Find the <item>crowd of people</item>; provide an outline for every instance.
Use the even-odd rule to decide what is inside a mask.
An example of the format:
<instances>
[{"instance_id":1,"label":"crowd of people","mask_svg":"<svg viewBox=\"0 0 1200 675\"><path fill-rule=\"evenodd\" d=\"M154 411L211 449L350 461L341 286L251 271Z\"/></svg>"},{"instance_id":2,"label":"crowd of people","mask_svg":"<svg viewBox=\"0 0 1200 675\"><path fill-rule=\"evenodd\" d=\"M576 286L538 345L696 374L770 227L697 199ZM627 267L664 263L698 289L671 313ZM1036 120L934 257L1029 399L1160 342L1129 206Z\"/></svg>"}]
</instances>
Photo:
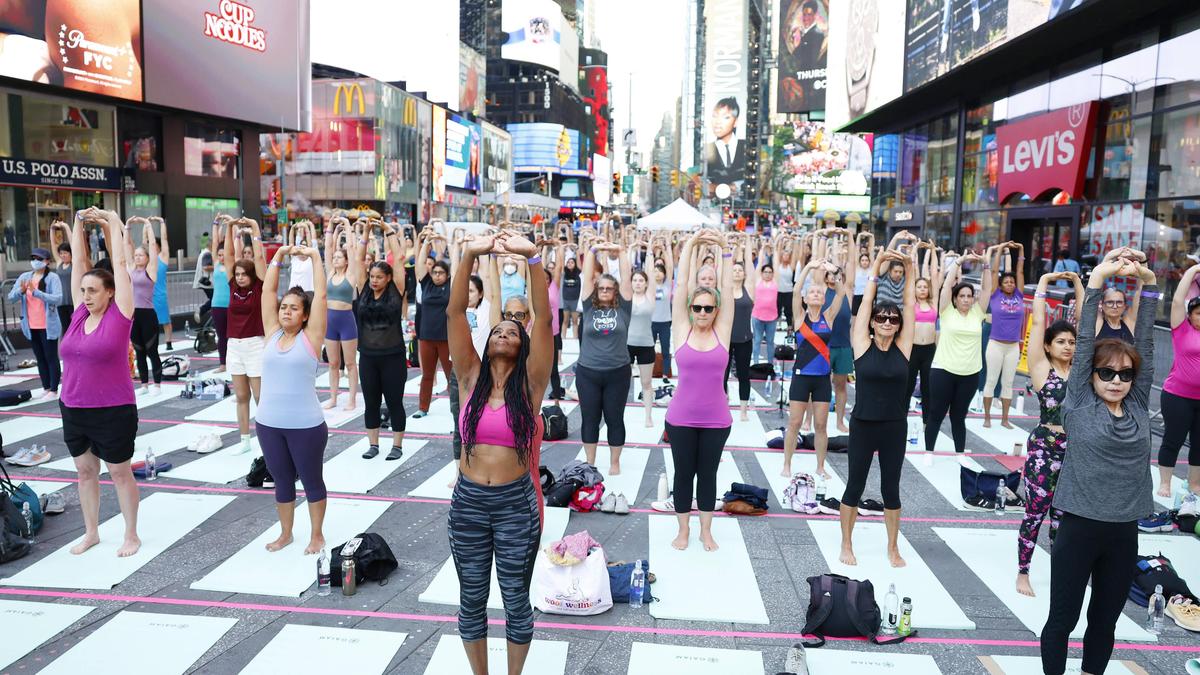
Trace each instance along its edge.
<instances>
[{"instance_id":1,"label":"crowd of people","mask_svg":"<svg viewBox=\"0 0 1200 675\"><path fill-rule=\"evenodd\" d=\"M435 222L417 232L377 219L332 212L319 223L299 222L268 261L258 223L248 218L219 217L197 265L196 287L209 290L220 364L232 380L242 452L251 450L251 399L257 403L253 427L275 486L280 535L266 547L275 552L291 544L297 479L303 484L312 528L304 553L322 552L326 499L321 466L328 436L323 409L362 407L370 460L378 456L384 420L393 437L386 460L403 457L407 368L417 362L421 372L413 418L429 415L440 369L448 382L457 472L447 527L461 590L459 629L475 672L486 669L486 601L493 557L506 612L510 662L519 672L533 635L529 588L543 517L539 469L543 400L578 399L586 461L595 466L604 426L608 475L620 475L630 394L653 428L657 378L676 384L663 424L674 467L669 508L678 516L677 550L689 547L692 511L699 511L699 540L705 552L719 549L711 528L717 497L717 470L736 415L748 420L754 371L789 381L782 474L791 478L799 436L811 429L817 476L828 479L829 434L848 434L848 474L840 500L841 562L855 566L854 530L873 457L877 455L889 563L904 566L898 543L907 421L919 404L926 451L933 451L947 416L955 452L965 452L971 402L982 387L984 427L993 425L992 398L999 397L999 425L1011 429L1016 373L1023 347L1040 418L1028 438L1024 475L1026 508L1017 543L1017 591L1033 595L1028 572L1041 526L1049 515L1052 552L1051 610L1042 638L1045 672L1063 672L1067 641L1092 580L1083 670L1103 671L1136 557L1136 521L1153 510L1151 489L1124 477L1145 472L1150 460L1149 392L1153 376L1152 327L1160 293L1142 252L1115 248L1084 280L1075 270L1042 274L1026 307L1023 246L1012 241L957 254L902 231L880 247L872 235L834 227L807 231L779 229L768 236L725 231L649 232L616 224L450 228ZM108 464L127 527L119 555L136 553L138 492L131 469L137 425L137 396L156 391L163 377L157 340L171 320L166 308L167 226L161 219L129 218L92 208L52 227L55 251L38 248L8 297L22 304L22 331L32 344L46 397L60 400L65 441L76 463L86 533L75 554L98 543L100 460ZM1159 452L1160 494L1168 495L1181 443L1200 423L1200 303L1195 266L1186 272L1172 300L1170 316L1175 357L1161 397L1166 434ZM579 341L572 382L565 386L558 366L565 339ZM1063 319L1048 318L1049 288L1075 290ZM1200 492L1200 453L1189 453L1189 492ZM330 397L322 404L316 382L321 361L329 363ZM95 265L88 233L101 230L107 254ZM128 374L129 345L136 355L140 393ZM415 308L414 334L409 334L408 307ZM790 350L775 347L781 327Z\"/></svg>"}]
</instances>

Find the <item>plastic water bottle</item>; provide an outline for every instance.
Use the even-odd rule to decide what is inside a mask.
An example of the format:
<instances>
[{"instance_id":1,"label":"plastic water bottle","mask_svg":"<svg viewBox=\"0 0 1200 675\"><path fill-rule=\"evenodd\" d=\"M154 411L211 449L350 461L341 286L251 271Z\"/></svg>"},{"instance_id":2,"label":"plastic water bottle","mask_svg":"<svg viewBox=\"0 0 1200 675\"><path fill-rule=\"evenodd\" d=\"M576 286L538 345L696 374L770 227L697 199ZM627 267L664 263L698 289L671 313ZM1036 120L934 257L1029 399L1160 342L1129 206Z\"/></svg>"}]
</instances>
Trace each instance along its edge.
<instances>
[{"instance_id":1,"label":"plastic water bottle","mask_svg":"<svg viewBox=\"0 0 1200 675\"><path fill-rule=\"evenodd\" d=\"M318 595L323 596L328 596L331 592L331 579L330 558L327 550L322 549L320 556L317 561L317 579Z\"/></svg>"},{"instance_id":2,"label":"plastic water bottle","mask_svg":"<svg viewBox=\"0 0 1200 675\"><path fill-rule=\"evenodd\" d=\"M1006 487L1003 481L1001 481L997 489L995 497L995 503L994 507L996 515L1006 515Z\"/></svg>"},{"instance_id":3,"label":"plastic water bottle","mask_svg":"<svg viewBox=\"0 0 1200 675\"><path fill-rule=\"evenodd\" d=\"M35 543L34 532L32 521L32 512L29 502L22 502L21 514L25 523L24 534L25 538L31 543Z\"/></svg>"},{"instance_id":4,"label":"plastic water bottle","mask_svg":"<svg viewBox=\"0 0 1200 675\"><path fill-rule=\"evenodd\" d=\"M822 502L826 498L827 486L825 479L820 474L816 474L815 479L815 498L818 503Z\"/></svg>"},{"instance_id":5,"label":"plastic water bottle","mask_svg":"<svg viewBox=\"0 0 1200 675\"><path fill-rule=\"evenodd\" d=\"M910 446L910 450L917 447L919 440L920 421L917 419L907 419L908 433L908 442Z\"/></svg>"},{"instance_id":6,"label":"plastic water bottle","mask_svg":"<svg viewBox=\"0 0 1200 675\"><path fill-rule=\"evenodd\" d=\"M144 462L145 468L146 480L152 481L156 479L157 472L156 459L154 454L152 448L147 448Z\"/></svg>"},{"instance_id":7,"label":"plastic water bottle","mask_svg":"<svg viewBox=\"0 0 1200 675\"><path fill-rule=\"evenodd\" d=\"M1146 626L1146 630L1151 633L1157 635L1161 633L1162 626L1164 618L1165 604L1165 599L1161 585L1156 585L1154 594L1149 599L1147 611L1148 615Z\"/></svg>"},{"instance_id":8,"label":"plastic water bottle","mask_svg":"<svg viewBox=\"0 0 1200 675\"><path fill-rule=\"evenodd\" d=\"M910 597L904 597L901 605L900 616L900 620L897 629L898 634L904 636L909 635L912 631L911 614L912 616L912 602Z\"/></svg>"},{"instance_id":9,"label":"plastic water bottle","mask_svg":"<svg viewBox=\"0 0 1200 675\"><path fill-rule=\"evenodd\" d=\"M897 631L899 620L899 606L898 597L895 591L895 584L891 583L887 594L884 601L884 618L882 624L882 633L889 635L894 635Z\"/></svg>"},{"instance_id":10,"label":"plastic water bottle","mask_svg":"<svg viewBox=\"0 0 1200 675\"><path fill-rule=\"evenodd\" d=\"M1026 394L1025 390L1021 390L1017 397L1016 402L1016 413L1019 415L1024 415L1025 413Z\"/></svg>"},{"instance_id":11,"label":"plastic water bottle","mask_svg":"<svg viewBox=\"0 0 1200 675\"><path fill-rule=\"evenodd\" d=\"M629 604L631 608L637 609L643 607L643 600L645 584L645 574L642 567L641 560L637 560L631 576Z\"/></svg>"}]
</instances>

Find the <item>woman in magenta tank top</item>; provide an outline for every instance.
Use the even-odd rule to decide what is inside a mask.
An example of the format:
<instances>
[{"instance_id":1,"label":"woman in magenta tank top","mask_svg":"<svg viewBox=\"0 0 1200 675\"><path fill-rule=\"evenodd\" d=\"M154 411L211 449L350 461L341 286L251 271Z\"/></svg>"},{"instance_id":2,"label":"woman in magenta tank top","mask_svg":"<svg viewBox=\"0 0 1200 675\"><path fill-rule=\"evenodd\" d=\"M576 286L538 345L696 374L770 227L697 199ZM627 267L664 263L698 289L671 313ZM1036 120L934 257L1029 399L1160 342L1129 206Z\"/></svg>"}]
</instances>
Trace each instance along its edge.
<instances>
[{"instance_id":1,"label":"woman in magenta tank top","mask_svg":"<svg viewBox=\"0 0 1200 675\"><path fill-rule=\"evenodd\" d=\"M133 290L129 271L125 265L126 247L122 223L115 213L92 208L76 213L71 239L73 261L71 283L80 301L62 338L59 351L64 365L60 398L64 440L77 468L81 509L85 525L85 536L69 550L77 555L100 543L98 528L101 460L105 463L114 484L125 523L124 540L115 552L120 558L136 554L141 542L137 535L138 488L131 469L138 420L133 385L128 372L127 350L134 311ZM85 226L94 224L105 228L114 273L91 268Z\"/></svg>"},{"instance_id":2,"label":"woman in magenta tank top","mask_svg":"<svg viewBox=\"0 0 1200 675\"><path fill-rule=\"evenodd\" d=\"M719 548L712 536L711 528L716 496L716 475L732 422L724 383L733 323L733 255L725 234L712 230L701 230L687 241L681 254L679 279L689 284L697 247L716 245L722 248L721 262L723 290L698 285L679 289L672 302L672 339L679 347L674 354L679 381L676 394L668 406L665 423L674 464L673 509L678 517L678 533L671 545L678 550L686 549L690 542L690 515L694 483L700 526L699 541L707 552Z\"/></svg>"}]
</instances>

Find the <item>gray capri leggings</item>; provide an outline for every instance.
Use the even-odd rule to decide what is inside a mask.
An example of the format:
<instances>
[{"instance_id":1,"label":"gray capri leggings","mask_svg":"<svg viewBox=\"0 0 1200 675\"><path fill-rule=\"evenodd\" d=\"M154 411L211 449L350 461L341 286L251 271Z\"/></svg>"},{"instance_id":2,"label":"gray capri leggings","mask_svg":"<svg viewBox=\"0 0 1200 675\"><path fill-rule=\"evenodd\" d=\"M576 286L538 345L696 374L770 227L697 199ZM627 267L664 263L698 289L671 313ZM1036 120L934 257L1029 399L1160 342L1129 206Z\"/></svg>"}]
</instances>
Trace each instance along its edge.
<instances>
[{"instance_id":1,"label":"gray capri leggings","mask_svg":"<svg viewBox=\"0 0 1200 675\"><path fill-rule=\"evenodd\" d=\"M307 502L316 502L326 499L326 489L323 479L323 455L327 445L328 427L324 422L315 427L304 429L286 429L272 427L256 422L256 431L268 470L275 482L275 495L277 503L290 503L296 500L295 482L298 477L304 487Z\"/></svg>"},{"instance_id":2,"label":"gray capri leggings","mask_svg":"<svg viewBox=\"0 0 1200 675\"><path fill-rule=\"evenodd\" d=\"M482 640L487 636L487 605L493 556L506 615L506 639L515 644L529 644L533 638L533 610L529 599L531 580L541 535L540 503L532 478L527 474L518 480L500 485L482 485L471 482L466 476L460 475L453 492L449 516L449 540L460 586L460 608L458 616L458 630L462 641Z\"/></svg>"}]
</instances>

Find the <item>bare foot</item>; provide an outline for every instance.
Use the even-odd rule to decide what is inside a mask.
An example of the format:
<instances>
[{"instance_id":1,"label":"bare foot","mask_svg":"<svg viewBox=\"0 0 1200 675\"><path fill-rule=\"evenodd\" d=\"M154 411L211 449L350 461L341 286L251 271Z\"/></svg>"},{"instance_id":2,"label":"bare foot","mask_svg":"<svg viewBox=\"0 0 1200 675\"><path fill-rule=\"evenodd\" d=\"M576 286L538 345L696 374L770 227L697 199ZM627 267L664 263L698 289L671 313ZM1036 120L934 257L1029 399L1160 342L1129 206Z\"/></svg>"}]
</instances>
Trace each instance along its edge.
<instances>
[{"instance_id":1,"label":"bare foot","mask_svg":"<svg viewBox=\"0 0 1200 675\"><path fill-rule=\"evenodd\" d=\"M1014 425L1008 420L1004 420L1001 422L1001 426L1007 429L1013 429Z\"/></svg>"},{"instance_id":2,"label":"bare foot","mask_svg":"<svg viewBox=\"0 0 1200 675\"><path fill-rule=\"evenodd\" d=\"M611 464L608 472L610 476L620 475L621 472L619 464Z\"/></svg>"},{"instance_id":3,"label":"bare foot","mask_svg":"<svg viewBox=\"0 0 1200 675\"><path fill-rule=\"evenodd\" d=\"M1016 588L1017 592L1025 596L1034 597L1035 593L1031 586L1028 574L1019 573L1016 582Z\"/></svg>"},{"instance_id":4,"label":"bare foot","mask_svg":"<svg viewBox=\"0 0 1200 675\"><path fill-rule=\"evenodd\" d=\"M80 555L100 542L98 535L93 537L85 537L84 539L70 549L70 553L74 555Z\"/></svg>"},{"instance_id":5,"label":"bare foot","mask_svg":"<svg viewBox=\"0 0 1200 675\"><path fill-rule=\"evenodd\" d=\"M840 562L846 565L853 566L857 565L856 557L851 547L843 546L839 558Z\"/></svg>"},{"instance_id":6,"label":"bare foot","mask_svg":"<svg viewBox=\"0 0 1200 675\"><path fill-rule=\"evenodd\" d=\"M141 544L141 540L135 536L127 536L122 545L117 552L117 557L128 557L134 555L139 551Z\"/></svg>"},{"instance_id":7,"label":"bare foot","mask_svg":"<svg viewBox=\"0 0 1200 675\"><path fill-rule=\"evenodd\" d=\"M271 552L276 552L291 544L294 538L290 534L282 535L274 541L267 544L266 549Z\"/></svg>"},{"instance_id":8,"label":"bare foot","mask_svg":"<svg viewBox=\"0 0 1200 675\"><path fill-rule=\"evenodd\" d=\"M226 366L222 365L221 365L212 372L217 373L222 373L226 372Z\"/></svg>"},{"instance_id":9,"label":"bare foot","mask_svg":"<svg viewBox=\"0 0 1200 675\"><path fill-rule=\"evenodd\" d=\"M781 476L789 478L792 476L792 471L790 466L785 464L780 474Z\"/></svg>"},{"instance_id":10,"label":"bare foot","mask_svg":"<svg viewBox=\"0 0 1200 675\"><path fill-rule=\"evenodd\" d=\"M686 550L689 543L690 532L685 530L680 532L677 536L671 543L672 547L678 550Z\"/></svg>"},{"instance_id":11,"label":"bare foot","mask_svg":"<svg viewBox=\"0 0 1200 675\"><path fill-rule=\"evenodd\" d=\"M447 484L447 487L452 490L456 487L457 481L457 477Z\"/></svg>"},{"instance_id":12,"label":"bare foot","mask_svg":"<svg viewBox=\"0 0 1200 675\"><path fill-rule=\"evenodd\" d=\"M821 477L827 480L831 479L831 474L827 472L823 467L817 471Z\"/></svg>"},{"instance_id":13,"label":"bare foot","mask_svg":"<svg viewBox=\"0 0 1200 675\"><path fill-rule=\"evenodd\" d=\"M991 422L990 417L985 416L984 422L983 422L982 426L985 428L990 428L991 426Z\"/></svg>"},{"instance_id":14,"label":"bare foot","mask_svg":"<svg viewBox=\"0 0 1200 675\"><path fill-rule=\"evenodd\" d=\"M655 426L653 421L652 418L648 417L645 421L645 428L652 428Z\"/></svg>"},{"instance_id":15,"label":"bare foot","mask_svg":"<svg viewBox=\"0 0 1200 675\"><path fill-rule=\"evenodd\" d=\"M893 568L905 567L906 563L900 555L898 549L889 549L888 554L888 558Z\"/></svg>"},{"instance_id":16,"label":"bare foot","mask_svg":"<svg viewBox=\"0 0 1200 675\"><path fill-rule=\"evenodd\" d=\"M326 543L324 537L313 537L304 551L305 555L314 555L320 553L324 548Z\"/></svg>"},{"instance_id":17,"label":"bare foot","mask_svg":"<svg viewBox=\"0 0 1200 675\"><path fill-rule=\"evenodd\" d=\"M743 411L740 415L740 421L744 422L748 422L749 421L748 412Z\"/></svg>"},{"instance_id":18,"label":"bare foot","mask_svg":"<svg viewBox=\"0 0 1200 675\"><path fill-rule=\"evenodd\" d=\"M710 552L714 552L720 548L712 537L710 532L709 534L702 533L700 536L700 540L704 547L705 551Z\"/></svg>"},{"instance_id":19,"label":"bare foot","mask_svg":"<svg viewBox=\"0 0 1200 675\"><path fill-rule=\"evenodd\" d=\"M1159 497L1171 497L1171 485L1168 483L1161 483L1161 481L1156 493Z\"/></svg>"},{"instance_id":20,"label":"bare foot","mask_svg":"<svg viewBox=\"0 0 1200 675\"><path fill-rule=\"evenodd\" d=\"M839 421L836 426L838 431L843 434L849 433L847 425L843 421Z\"/></svg>"},{"instance_id":21,"label":"bare foot","mask_svg":"<svg viewBox=\"0 0 1200 675\"><path fill-rule=\"evenodd\" d=\"M356 407L356 401L352 398L351 401L344 406L343 409L345 411L353 411Z\"/></svg>"},{"instance_id":22,"label":"bare foot","mask_svg":"<svg viewBox=\"0 0 1200 675\"><path fill-rule=\"evenodd\" d=\"M328 410L335 408L337 406L337 402L336 398L330 398L326 403L322 405L322 408Z\"/></svg>"}]
</instances>

